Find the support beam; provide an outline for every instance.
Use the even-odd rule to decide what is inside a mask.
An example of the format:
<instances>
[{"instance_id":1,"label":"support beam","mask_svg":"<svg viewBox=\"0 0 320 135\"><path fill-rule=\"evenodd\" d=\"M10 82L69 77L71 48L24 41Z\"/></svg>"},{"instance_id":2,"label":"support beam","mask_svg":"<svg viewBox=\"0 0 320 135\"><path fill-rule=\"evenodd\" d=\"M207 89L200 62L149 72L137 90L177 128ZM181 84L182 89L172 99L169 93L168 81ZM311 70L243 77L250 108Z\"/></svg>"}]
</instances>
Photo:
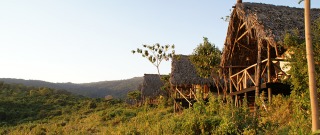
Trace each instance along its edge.
<instances>
[{"instance_id":1,"label":"support beam","mask_svg":"<svg viewBox=\"0 0 320 135\"><path fill-rule=\"evenodd\" d=\"M219 97L220 95L220 88L218 78L216 78L218 77L214 78L214 83L217 89L218 95Z\"/></svg>"},{"instance_id":2,"label":"support beam","mask_svg":"<svg viewBox=\"0 0 320 135\"><path fill-rule=\"evenodd\" d=\"M248 101L247 96L248 98L247 93L244 93L244 97L248 104Z\"/></svg>"},{"instance_id":3,"label":"support beam","mask_svg":"<svg viewBox=\"0 0 320 135\"><path fill-rule=\"evenodd\" d=\"M249 51L253 52L253 50L252 50L246 46L238 42L237 41L238 45L240 45Z\"/></svg>"},{"instance_id":4,"label":"support beam","mask_svg":"<svg viewBox=\"0 0 320 135\"><path fill-rule=\"evenodd\" d=\"M236 107L238 107L238 95L235 95L235 102L234 102Z\"/></svg>"},{"instance_id":5,"label":"support beam","mask_svg":"<svg viewBox=\"0 0 320 135\"><path fill-rule=\"evenodd\" d=\"M174 114L176 114L177 107L176 103L177 104L175 100L174 101Z\"/></svg>"},{"instance_id":6,"label":"support beam","mask_svg":"<svg viewBox=\"0 0 320 135\"><path fill-rule=\"evenodd\" d=\"M247 68L247 66L218 66L221 68Z\"/></svg>"},{"instance_id":7,"label":"support beam","mask_svg":"<svg viewBox=\"0 0 320 135\"><path fill-rule=\"evenodd\" d=\"M240 40L248 33L249 33L254 26L253 24L249 29L248 29L239 37L235 40L234 44Z\"/></svg>"},{"instance_id":8,"label":"support beam","mask_svg":"<svg viewBox=\"0 0 320 135\"><path fill-rule=\"evenodd\" d=\"M192 104L184 95L184 94L177 89L176 88L177 93L178 91L180 95L189 103L189 108Z\"/></svg>"},{"instance_id":9,"label":"support beam","mask_svg":"<svg viewBox=\"0 0 320 135\"><path fill-rule=\"evenodd\" d=\"M226 98L228 94L227 95L228 87L228 81L226 76L228 75L224 75L223 77L224 81L223 94L224 92L224 99L226 99Z\"/></svg>"},{"instance_id":10,"label":"support beam","mask_svg":"<svg viewBox=\"0 0 320 135\"><path fill-rule=\"evenodd\" d=\"M238 31L241 30L245 25L246 27L246 22L245 22L239 27Z\"/></svg>"},{"instance_id":11,"label":"support beam","mask_svg":"<svg viewBox=\"0 0 320 135\"><path fill-rule=\"evenodd\" d=\"M191 93L192 94L193 94L197 102L199 102L199 101L196 95L192 90Z\"/></svg>"},{"instance_id":12,"label":"support beam","mask_svg":"<svg viewBox=\"0 0 320 135\"><path fill-rule=\"evenodd\" d=\"M271 53L270 55L271 47L269 43L267 46L268 53L267 51L267 53L268 57L267 55L268 59L267 66L267 72L268 78L267 82L270 83L271 81ZM268 97L269 105L271 103L272 99L272 89L270 88L268 88Z\"/></svg>"},{"instance_id":13,"label":"support beam","mask_svg":"<svg viewBox=\"0 0 320 135\"><path fill-rule=\"evenodd\" d=\"M259 99L259 93L261 85L260 81L261 79L260 73L261 71L261 55L262 41L260 38L258 41L258 46L257 44L258 49L257 56L257 62L255 78L256 79L255 83L256 81L255 92L255 100L254 113L256 117L258 114L258 105L257 103Z\"/></svg>"},{"instance_id":14,"label":"support beam","mask_svg":"<svg viewBox=\"0 0 320 135\"><path fill-rule=\"evenodd\" d=\"M229 59L233 57L232 55L234 51L235 46L237 42L237 40L240 29L239 29L241 25L240 26L240 22L238 26L238 27L235 38L233 44L231 53L229 55Z\"/></svg>"},{"instance_id":15,"label":"support beam","mask_svg":"<svg viewBox=\"0 0 320 135\"><path fill-rule=\"evenodd\" d=\"M231 94L232 92L232 85L231 78L230 78L232 75L232 69L233 68L229 67L229 82L230 80L229 89Z\"/></svg>"},{"instance_id":16,"label":"support beam","mask_svg":"<svg viewBox=\"0 0 320 135\"><path fill-rule=\"evenodd\" d=\"M229 77L228 75L229 81L229 89L231 94L232 92L232 79L231 81L232 77L231 79L232 72L232 68L230 66L229 68ZM231 103L233 101L233 97L231 95L231 101L232 99Z\"/></svg>"},{"instance_id":17,"label":"support beam","mask_svg":"<svg viewBox=\"0 0 320 135\"><path fill-rule=\"evenodd\" d=\"M235 43L236 43L244 37L251 29L248 29L248 30L244 32L241 36L236 39Z\"/></svg>"},{"instance_id":18,"label":"support beam","mask_svg":"<svg viewBox=\"0 0 320 135\"><path fill-rule=\"evenodd\" d=\"M275 47L276 56L279 57L280 57L278 50L277 44Z\"/></svg>"}]
</instances>

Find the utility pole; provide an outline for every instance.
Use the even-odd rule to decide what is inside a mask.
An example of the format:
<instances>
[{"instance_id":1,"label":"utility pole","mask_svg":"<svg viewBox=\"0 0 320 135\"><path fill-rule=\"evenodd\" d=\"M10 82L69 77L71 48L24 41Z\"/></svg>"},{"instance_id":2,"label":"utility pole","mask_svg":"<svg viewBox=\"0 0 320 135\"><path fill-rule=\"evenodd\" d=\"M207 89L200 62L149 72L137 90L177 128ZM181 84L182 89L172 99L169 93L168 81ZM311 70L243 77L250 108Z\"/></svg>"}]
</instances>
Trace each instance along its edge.
<instances>
[{"instance_id":1,"label":"utility pole","mask_svg":"<svg viewBox=\"0 0 320 135\"><path fill-rule=\"evenodd\" d=\"M312 132L314 132L319 129L319 112L318 108L317 91L315 76L315 66L313 50L312 41L311 29L310 10L310 0L304 0L305 7L304 11L305 11L304 17L305 15L305 32L306 48L306 52L308 65L309 85L310 97L311 105L312 125Z\"/></svg>"}]
</instances>

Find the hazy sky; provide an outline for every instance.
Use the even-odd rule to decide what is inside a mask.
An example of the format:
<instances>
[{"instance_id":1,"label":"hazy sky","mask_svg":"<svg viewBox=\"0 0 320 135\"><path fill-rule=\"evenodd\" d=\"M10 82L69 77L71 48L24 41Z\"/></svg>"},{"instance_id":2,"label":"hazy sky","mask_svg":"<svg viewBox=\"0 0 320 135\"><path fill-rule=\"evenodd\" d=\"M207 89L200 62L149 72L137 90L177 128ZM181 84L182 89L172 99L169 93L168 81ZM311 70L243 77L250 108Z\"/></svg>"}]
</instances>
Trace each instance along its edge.
<instances>
[{"instance_id":1,"label":"hazy sky","mask_svg":"<svg viewBox=\"0 0 320 135\"><path fill-rule=\"evenodd\" d=\"M221 18L230 14L230 10L237 0L141 0L0 0L0 78L14 78L40 80L55 82L72 82L77 83L124 79L141 76L145 73L157 73L156 68L148 61L137 54L133 55L130 50L142 47L142 44L149 44L160 43L161 45L170 44L176 44L176 54L191 54L194 48L201 42L203 36L209 37L209 41L221 48L225 40L228 23L223 21ZM303 3L299 5L297 0L242 0L245 2L257 2L298 7L303 7ZM160 72L166 74L171 71L170 62L163 62ZM320 0L312 0L312 7L320 8Z\"/></svg>"}]
</instances>

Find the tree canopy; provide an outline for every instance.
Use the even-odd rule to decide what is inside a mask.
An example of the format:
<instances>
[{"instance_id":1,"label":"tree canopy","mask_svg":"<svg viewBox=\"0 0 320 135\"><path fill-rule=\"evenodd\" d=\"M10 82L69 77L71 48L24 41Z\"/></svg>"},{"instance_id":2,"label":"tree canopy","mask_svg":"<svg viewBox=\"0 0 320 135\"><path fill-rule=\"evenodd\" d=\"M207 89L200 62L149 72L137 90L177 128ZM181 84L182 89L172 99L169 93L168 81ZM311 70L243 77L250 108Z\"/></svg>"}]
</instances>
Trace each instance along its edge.
<instances>
[{"instance_id":1,"label":"tree canopy","mask_svg":"<svg viewBox=\"0 0 320 135\"><path fill-rule=\"evenodd\" d=\"M212 43L210 43L207 37L203 37L203 43L200 43L194 50L191 57L190 58L191 61L194 65L198 74L202 77L206 78L210 77L213 72L215 72L217 71L213 71L214 67L218 65L219 65L221 58L221 51Z\"/></svg>"}]
</instances>

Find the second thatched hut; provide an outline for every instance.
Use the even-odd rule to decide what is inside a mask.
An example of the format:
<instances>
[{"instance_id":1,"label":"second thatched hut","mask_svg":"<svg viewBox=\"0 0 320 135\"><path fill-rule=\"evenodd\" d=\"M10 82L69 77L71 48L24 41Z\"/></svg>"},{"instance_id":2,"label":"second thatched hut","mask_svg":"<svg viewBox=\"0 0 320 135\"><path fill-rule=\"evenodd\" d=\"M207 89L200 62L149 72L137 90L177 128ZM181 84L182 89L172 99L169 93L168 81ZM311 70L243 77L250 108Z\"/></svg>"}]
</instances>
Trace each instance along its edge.
<instances>
[{"instance_id":1,"label":"second thatched hut","mask_svg":"<svg viewBox=\"0 0 320 135\"><path fill-rule=\"evenodd\" d=\"M210 91L214 91L213 84L213 82L211 78L203 78L198 75L194 66L190 60L190 56L184 55L175 55L172 60L171 73L170 78L171 88L173 91L173 97L175 100L175 110L177 110L181 107L192 106L192 104L198 100L205 100L208 98L209 94Z\"/></svg>"}]
</instances>

